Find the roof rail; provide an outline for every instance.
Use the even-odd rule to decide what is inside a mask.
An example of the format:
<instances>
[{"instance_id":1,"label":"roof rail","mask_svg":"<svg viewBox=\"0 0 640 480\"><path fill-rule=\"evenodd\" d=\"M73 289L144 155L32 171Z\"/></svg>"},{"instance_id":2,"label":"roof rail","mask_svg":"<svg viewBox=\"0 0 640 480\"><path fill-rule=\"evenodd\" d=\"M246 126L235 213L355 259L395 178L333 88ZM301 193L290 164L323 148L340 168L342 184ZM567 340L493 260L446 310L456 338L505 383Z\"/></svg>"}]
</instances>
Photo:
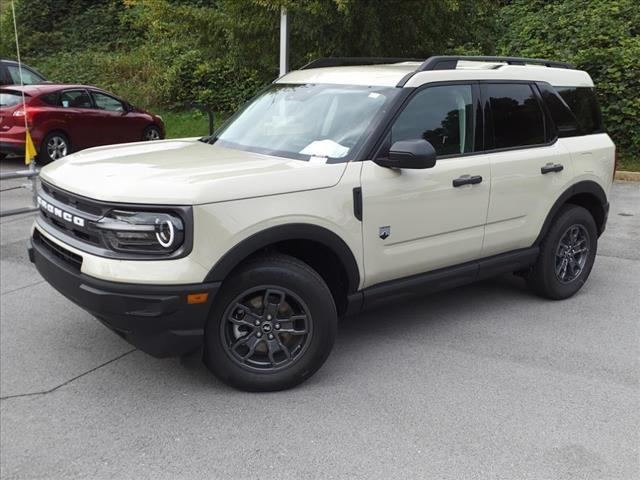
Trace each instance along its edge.
<instances>
[{"instance_id":1,"label":"roof rail","mask_svg":"<svg viewBox=\"0 0 640 480\"><path fill-rule=\"evenodd\" d=\"M424 59L392 57L328 57L314 60L300 68L300 70L319 68L328 67L347 66L373 65L384 64L388 64L404 62L424 62Z\"/></svg>"},{"instance_id":2,"label":"roof rail","mask_svg":"<svg viewBox=\"0 0 640 480\"><path fill-rule=\"evenodd\" d=\"M416 71L409 73L402 78L397 85L397 87L403 87L414 74L424 71L443 70L455 70L459 61L467 61L505 63L509 65L524 65L528 64L539 65L550 67L572 69L572 65L568 63L543 59L536 59L520 57L496 56L432 56L423 62Z\"/></svg>"},{"instance_id":3,"label":"roof rail","mask_svg":"<svg viewBox=\"0 0 640 480\"><path fill-rule=\"evenodd\" d=\"M444 70L456 69L458 61L468 61L505 63L509 65L524 65L528 64L537 65L542 65L548 67L563 68L572 69L573 67L569 63L549 60L519 57L497 56L432 56L422 63L417 71Z\"/></svg>"}]
</instances>

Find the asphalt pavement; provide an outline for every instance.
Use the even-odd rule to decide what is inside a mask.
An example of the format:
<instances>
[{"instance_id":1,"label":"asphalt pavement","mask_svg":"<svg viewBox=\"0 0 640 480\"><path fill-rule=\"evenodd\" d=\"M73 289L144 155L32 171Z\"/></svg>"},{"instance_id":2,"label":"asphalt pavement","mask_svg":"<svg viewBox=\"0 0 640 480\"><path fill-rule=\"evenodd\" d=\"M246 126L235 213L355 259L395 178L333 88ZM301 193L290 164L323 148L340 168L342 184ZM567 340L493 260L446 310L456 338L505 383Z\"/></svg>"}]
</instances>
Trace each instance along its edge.
<instances>
[{"instance_id":1,"label":"asphalt pavement","mask_svg":"<svg viewBox=\"0 0 640 480\"><path fill-rule=\"evenodd\" d=\"M509 275L364 314L341 323L335 348L324 367L307 382L293 390L267 394L249 394L233 390L210 375L197 356L159 360L137 351L44 283L28 260L25 247L33 217L26 215L1 220L0 313L0 475L1 479L416 479L640 479L640 183L615 183L609 222L589 281L575 297L558 303L534 297L519 278ZM2 182L1 209L28 204L29 192L19 186L25 181ZM3 162L1 170L16 169L18 162Z\"/></svg>"}]
</instances>

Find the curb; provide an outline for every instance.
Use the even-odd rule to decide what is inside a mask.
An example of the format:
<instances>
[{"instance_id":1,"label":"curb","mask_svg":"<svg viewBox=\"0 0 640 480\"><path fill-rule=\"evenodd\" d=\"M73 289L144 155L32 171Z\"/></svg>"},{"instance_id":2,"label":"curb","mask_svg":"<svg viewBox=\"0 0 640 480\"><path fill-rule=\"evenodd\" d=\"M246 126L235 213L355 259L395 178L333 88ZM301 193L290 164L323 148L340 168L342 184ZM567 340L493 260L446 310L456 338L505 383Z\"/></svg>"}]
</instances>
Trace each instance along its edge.
<instances>
[{"instance_id":1,"label":"curb","mask_svg":"<svg viewBox=\"0 0 640 480\"><path fill-rule=\"evenodd\" d=\"M624 171L616 171L615 174L615 180L622 181L640 182L640 172Z\"/></svg>"}]
</instances>

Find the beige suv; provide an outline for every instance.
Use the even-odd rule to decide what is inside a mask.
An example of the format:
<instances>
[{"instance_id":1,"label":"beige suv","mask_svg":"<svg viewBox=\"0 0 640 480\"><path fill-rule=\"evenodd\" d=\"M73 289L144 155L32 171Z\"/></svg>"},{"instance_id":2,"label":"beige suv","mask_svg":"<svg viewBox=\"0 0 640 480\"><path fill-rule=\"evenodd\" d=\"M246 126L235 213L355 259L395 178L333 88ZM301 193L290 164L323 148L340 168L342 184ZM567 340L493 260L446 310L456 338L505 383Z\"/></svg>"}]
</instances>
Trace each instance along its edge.
<instances>
[{"instance_id":1,"label":"beige suv","mask_svg":"<svg viewBox=\"0 0 640 480\"><path fill-rule=\"evenodd\" d=\"M157 356L183 354L203 346L205 364L221 379L240 389L264 391L289 388L311 376L325 361L333 345L338 318L395 299L404 299L507 272L522 274L535 293L554 300L573 296L588 279L608 214L608 196L614 170L615 147L603 128L590 75L559 62L508 57L432 57L421 63L391 59L321 59L276 80L209 138L160 141L93 148L76 153L45 167L29 255L44 278L62 293L141 350Z\"/></svg>"}]
</instances>

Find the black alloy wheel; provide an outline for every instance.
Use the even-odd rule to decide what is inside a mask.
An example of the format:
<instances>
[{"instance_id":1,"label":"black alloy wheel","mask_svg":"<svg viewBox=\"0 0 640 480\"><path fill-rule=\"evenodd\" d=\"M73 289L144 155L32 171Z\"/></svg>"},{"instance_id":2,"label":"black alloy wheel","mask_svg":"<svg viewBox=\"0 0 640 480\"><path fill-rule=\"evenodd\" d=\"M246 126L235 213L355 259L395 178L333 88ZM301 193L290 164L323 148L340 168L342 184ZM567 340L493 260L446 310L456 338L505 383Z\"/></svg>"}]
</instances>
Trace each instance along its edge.
<instances>
[{"instance_id":1,"label":"black alloy wheel","mask_svg":"<svg viewBox=\"0 0 640 480\"><path fill-rule=\"evenodd\" d=\"M249 259L229 275L216 295L205 330L204 347L204 361L208 368L220 379L233 387L248 391L272 391L290 388L308 379L323 365L333 346L337 328L337 313L334 299L325 281L313 268L296 258L281 253Z\"/></svg>"},{"instance_id":2,"label":"black alloy wheel","mask_svg":"<svg viewBox=\"0 0 640 480\"><path fill-rule=\"evenodd\" d=\"M304 354L313 333L313 321L305 303L293 292L275 285L266 285L249 289L238 296L226 309L223 320L220 324L220 338L227 354L240 367L259 372L274 372L288 367Z\"/></svg>"},{"instance_id":3,"label":"black alloy wheel","mask_svg":"<svg viewBox=\"0 0 640 480\"><path fill-rule=\"evenodd\" d=\"M588 210L578 205L566 204L559 211L554 219L550 228L540 244L540 253L536 262L525 277L530 288L537 294L543 297L556 300L570 297L580 290L588 278L594 263L597 250L598 232L594 218Z\"/></svg>"}]
</instances>

